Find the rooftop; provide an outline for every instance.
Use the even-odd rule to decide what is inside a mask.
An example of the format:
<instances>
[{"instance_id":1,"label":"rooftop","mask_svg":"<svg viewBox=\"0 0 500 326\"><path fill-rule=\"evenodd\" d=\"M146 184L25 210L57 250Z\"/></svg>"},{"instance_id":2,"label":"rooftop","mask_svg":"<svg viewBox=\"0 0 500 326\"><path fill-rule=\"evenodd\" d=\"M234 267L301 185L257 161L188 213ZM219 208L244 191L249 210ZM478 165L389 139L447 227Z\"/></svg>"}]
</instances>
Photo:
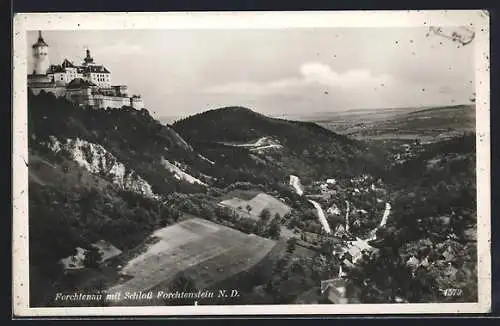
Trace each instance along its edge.
<instances>
[{"instance_id":1,"label":"rooftop","mask_svg":"<svg viewBox=\"0 0 500 326\"><path fill-rule=\"evenodd\" d=\"M84 73L85 72L102 73L110 73L110 72L107 68L102 65L88 65L90 66L86 66L82 67Z\"/></svg>"},{"instance_id":2,"label":"rooftop","mask_svg":"<svg viewBox=\"0 0 500 326\"><path fill-rule=\"evenodd\" d=\"M62 68L76 68L76 66L71 62L67 59L64 59L63 63L61 65Z\"/></svg>"},{"instance_id":3,"label":"rooftop","mask_svg":"<svg viewBox=\"0 0 500 326\"><path fill-rule=\"evenodd\" d=\"M322 280L321 283L321 293L323 293L329 289L331 288L340 289L346 288L345 287L346 283L344 279L339 278L335 278L335 279Z\"/></svg>"},{"instance_id":4,"label":"rooftop","mask_svg":"<svg viewBox=\"0 0 500 326\"><path fill-rule=\"evenodd\" d=\"M49 69L48 69L47 73L61 73L65 72L65 68L60 65L50 65Z\"/></svg>"},{"instance_id":5,"label":"rooftop","mask_svg":"<svg viewBox=\"0 0 500 326\"><path fill-rule=\"evenodd\" d=\"M78 73L110 73L110 72L107 68L102 65L79 66L75 66L73 63L66 59L65 59L61 65L51 65L49 68L47 73L63 73L65 72L67 68L76 68L78 71Z\"/></svg>"}]
</instances>

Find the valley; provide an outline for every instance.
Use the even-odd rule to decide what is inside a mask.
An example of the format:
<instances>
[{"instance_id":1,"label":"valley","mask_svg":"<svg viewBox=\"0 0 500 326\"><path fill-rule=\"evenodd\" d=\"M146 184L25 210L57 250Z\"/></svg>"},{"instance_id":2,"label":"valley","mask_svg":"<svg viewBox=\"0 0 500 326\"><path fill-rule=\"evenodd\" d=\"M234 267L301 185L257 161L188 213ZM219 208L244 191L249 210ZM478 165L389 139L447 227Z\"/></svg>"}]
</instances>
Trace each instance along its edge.
<instances>
[{"instance_id":1,"label":"valley","mask_svg":"<svg viewBox=\"0 0 500 326\"><path fill-rule=\"evenodd\" d=\"M469 302L477 300L475 235L476 229L475 196L475 138L469 108L457 107L403 110L380 110L372 115L360 111L338 116L310 117L311 122L271 118L242 107L229 107L203 112L166 126L153 119L147 111L129 108L96 110L73 106L63 100L42 93L29 96L30 114L29 128L30 136L30 258L33 276L38 280L31 290L33 306L59 305L53 299L53 293L79 290L96 293L179 291L191 292L229 288L239 289L240 297L227 300L196 300L196 304L287 304L301 302L337 303L317 289L323 281L335 279L346 287L345 301L367 303L408 302ZM75 247L90 249L92 243L105 239L121 252L108 260L84 258L82 268L68 273L57 263L63 258L76 256ZM194 299L80 302L74 305L193 305ZM459 286L464 291L462 297L445 297L439 290Z\"/></svg>"}]
</instances>

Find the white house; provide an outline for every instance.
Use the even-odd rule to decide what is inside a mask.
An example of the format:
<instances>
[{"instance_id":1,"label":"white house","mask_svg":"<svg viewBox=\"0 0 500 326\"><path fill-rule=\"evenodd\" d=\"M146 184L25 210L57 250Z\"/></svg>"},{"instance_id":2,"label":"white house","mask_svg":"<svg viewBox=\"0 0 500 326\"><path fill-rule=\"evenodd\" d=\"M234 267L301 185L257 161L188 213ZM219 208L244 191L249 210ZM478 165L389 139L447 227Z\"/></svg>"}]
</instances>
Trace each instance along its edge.
<instances>
[{"instance_id":1,"label":"white house","mask_svg":"<svg viewBox=\"0 0 500 326\"><path fill-rule=\"evenodd\" d=\"M76 254L62 259L60 261L65 271L76 270L82 269L85 267L84 264L85 255L87 250L77 246L76 250Z\"/></svg>"},{"instance_id":2,"label":"white house","mask_svg":"<svg viewBox=\"0 0 500 326\"><path fill-rule=\"evenodd\" d=\"M76 254L62 259L60 261L65 271L80 270L85 268L84 262L86 254L89 251L80 247L76 247ZM108 260L121 254L122 251L104 240L100 240L90 245L98 250L101 255L101 259L100 264Z\"/></svg>"}]
</instances>

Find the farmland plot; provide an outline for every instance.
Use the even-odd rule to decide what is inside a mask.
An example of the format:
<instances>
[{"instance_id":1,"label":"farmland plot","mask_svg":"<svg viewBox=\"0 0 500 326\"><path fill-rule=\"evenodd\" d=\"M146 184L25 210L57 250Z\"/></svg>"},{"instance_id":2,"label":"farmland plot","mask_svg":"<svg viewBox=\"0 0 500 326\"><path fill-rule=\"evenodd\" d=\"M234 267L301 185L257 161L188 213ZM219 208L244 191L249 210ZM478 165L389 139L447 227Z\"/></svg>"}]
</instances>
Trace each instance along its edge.
<instances>
[{"instance_id":1,"label":"farmland plot","mask_svg":"<svg viewBox=\"0 0 500 326\"><path fill-rule=\"evenodd\" d=\"M242 217L250 218L255 220L259 220L259 214L265 209L269 210L273 219L276 214L283 216L291 211L290 207L276 198L270 195L264 193L260 193L249 200L245 200L238 197L234 197L230 199L220 202L220 205L231 208L238 212ZM250 211L247 209L250 208Z\"/></svg>"},{"instance_id":2,"label":"farmland plot","mask_svg":"<svg viewBox=\"0 0 500 326\"><path fill-rule=\"evenodd\" d=\"M196 286L200 288L205 288L240 272L248 269L263 259L275 245L274 241L256 236L248 236L253 238L247 242L243 242L231 250L226 251L218 256L207 260L197 265L186 270L185 275L189 276L196 281Z\"/></svg>"},{"instance_id":3,"label":"farmland plot","mask_svg":"<svg viewBox=\"0 0 500 326\"><path fill-rule=\"evenodd\" d=\"M251 236L236 230L204 220L195 218L156 231L153 235L161 239L149 247L147 251L134 258L123 268L122 273L131 278L108 289L107 293L159 290L166 290L170 282L181 272L187 272L195 277L194 279L197 285L208 286L249 268L262 260L275 245L274 241L256 236ZM135 304L159 304L153 301L138 302ZM130 301L113 303L117 305L123 304L130 305Z\"/></svg>"}]
</instances>

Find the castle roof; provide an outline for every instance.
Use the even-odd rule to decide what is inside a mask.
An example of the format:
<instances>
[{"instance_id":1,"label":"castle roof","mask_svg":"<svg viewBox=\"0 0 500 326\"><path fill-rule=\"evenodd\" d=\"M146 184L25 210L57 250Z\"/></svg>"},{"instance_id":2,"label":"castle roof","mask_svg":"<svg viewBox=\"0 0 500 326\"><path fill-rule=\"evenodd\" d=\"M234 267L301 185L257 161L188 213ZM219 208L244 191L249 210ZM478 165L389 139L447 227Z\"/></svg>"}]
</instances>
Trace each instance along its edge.
<instances>
[{"instance_id":1,"label":"castle roof","mask_svg":"<svg viewBox=\"0 0 500 326\"><path fill-rule=\"evenodd\" d=\"M50 65L49 69L48 69L47 73L58 73L65 72L65 68L64 68L60 65Z\"/></svg>"},{"instance_id":2,"label":"castle roof","mask_svg":"<svg viewBox=\"0 0 500 326\"><path fill-rule=\"evenodd\" d=\"M61 67L66 68L76 68L76 66L71 62L67 59L64 59L63 64L62 62Z\"/></svg>"},{"instance_id":3,"label":"castle roof","mask_svg":"<svg viewBox=\"0 0 500 326\"><path fill-rule=\"evenodd\" d=\"M66 86L69 89L71 89L86 88L98 86L96 84L90 81L80 78L75 78Z\"/></svg>"},{"instance_id":4,"label":"castle roof","mask_svg":"<svg viewBox=\"0 0 500 326\"><path fill-rule=\"evenodd\" d=\"M47 73L64 73L66 70L66 68L77 68L78 73L110 73L110 71L105 67L101 65L83 66L76 66L71 62L69 60L65 59L61 65L51 65L48 70Z\"/></svg>"},{"instance_id":5,"label":"castle roof","mask_svg":"<svg viewBox=\"0 0 500 326\"><path fill-rule=\"evenodd\" d=\"M32 45L33 49L34 48L42 46L48 46L48 45L44 40L42 36L41 31L39 31L39 36L37 42Z\"/></svg>"},{"instance_id":6,"label":"castle roof","mask_svg":"<svg viewBox=\"0 0 500 326\"><path fill-rule=\"evenodd\" d=\"M101 65L91 65L83 67L82 66L83 71L89 73L87 72L98 73L110 73L110 71L108 69Z\"/></svg>"}]
</instances>

